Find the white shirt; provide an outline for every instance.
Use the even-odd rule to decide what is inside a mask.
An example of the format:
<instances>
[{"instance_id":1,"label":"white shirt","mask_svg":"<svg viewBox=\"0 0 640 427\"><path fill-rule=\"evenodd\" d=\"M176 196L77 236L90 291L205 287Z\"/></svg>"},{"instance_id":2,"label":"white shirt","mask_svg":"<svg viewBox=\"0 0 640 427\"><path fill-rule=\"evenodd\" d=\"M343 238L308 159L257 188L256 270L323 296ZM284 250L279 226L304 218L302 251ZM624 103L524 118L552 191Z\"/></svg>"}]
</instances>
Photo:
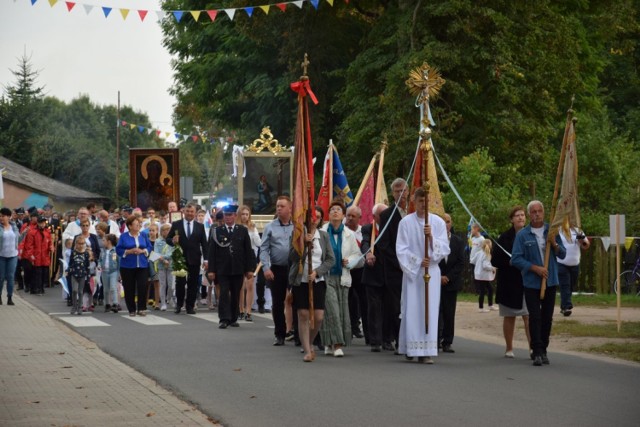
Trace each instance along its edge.
<instances>
[{"instance_id":1,"label":"white shirt","mask_svg":"<svg viewBox=\"0 0 640 427\"><path fill-rule=\"evenodd\" d=\"M576 239L577 234L582 234L579 230L575 228L571 228L570 231L571 237L571 241L568 241L565 235L563 230L560 230L560 236L566 250L566 255L564 259L557 258L558 263L568 266L576 266L580 264L581 250L581 240ZM588 240L585 236L585 239L588 243Z\"/></svg>"},{"instance_id":2,"label":"white shirt","mask_svg":"<svg viewBox=\"0 0 640 427\"><path fill-rule=\"evenodd\" d=\"M312 271L317 269L322 263L322 249L320 243L320 235L317 229L314 234L313 240L312 257ZM308 283L308 278L309 272L307 258L305 257L304 267L303 268L302 283ZM319 276L314 279L318 282L325 280L323 276Z\"/></svg>"},{"instance_id":3,"label":"white shirt","mask_svg":"<svg viewBox=\"0 0 640 427\"><path fill-rule=\"evenodd\" d=\"M195 220L193 220L189 221L185 219L183 220L184 232L186 237L190 237L194 230L194 226ZM187 228L187 224L190 224L190 231L188 232Z\"/></svg>"},{"instance_id":4,"label":"white shirt","mask_svg":"<svg viewBox=\"0 0 640 427\"><path fill-rule=\"evenodd\" d=\"M531 227L531 230L534 234L536 238L541 257L541 258L544 262L544 255L546 247L546 241L544 235L544 225L543 227L537 228Z\"/></svg>"}]
</instances>

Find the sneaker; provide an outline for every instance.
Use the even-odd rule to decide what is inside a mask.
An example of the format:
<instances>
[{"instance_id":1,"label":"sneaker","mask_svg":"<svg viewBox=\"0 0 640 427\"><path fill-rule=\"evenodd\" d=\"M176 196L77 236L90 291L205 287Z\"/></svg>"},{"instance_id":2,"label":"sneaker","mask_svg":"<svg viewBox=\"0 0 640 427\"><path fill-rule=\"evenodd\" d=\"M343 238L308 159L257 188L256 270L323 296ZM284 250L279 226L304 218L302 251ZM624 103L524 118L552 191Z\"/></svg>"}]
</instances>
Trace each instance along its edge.
<instances>
[{"instance_id":1,"label":"sneaker","mask_svg":"<svg viewBox=\"0 0 640 427\"><path fill-rule=\"evenodd\" d=\"M161 311L165 311L167 310L167 306L166 304L162 304L160 308Z\"/></svg>"},{"instance_id":2,"label":"sneaker","mask_svg":"<svg viewBox=\"0 0 640 427\"><path fill-rule=\"evenodd\" d=\"M491 311L489 309L485 309L481 308L477 311L480 313L487 313Z\"/></svg>"},{"instance_id":3,"label":"sneaker","mask_svg":"<svg viewBox=\"0 0 640 427\"><path fill-rule=\"evenodd\" d=\"M542 363L542 358L539 356L535 356L533 363L533 366L542 366L543 362Z\"/></svg>"},{"instance_id":4,"label":"sneaker","mask_svg":"<svg viewBox=\"0 0 640 427\"><path fill-rule=\"evenodd\" d=\"M489 310L493 311L497 311L500 309L496 306L494 305L490 305L492 306L489 306Z\"/></svg>"},{"instance_id":5,"label":"sneaker","mask_svg":"<svg viewBox=\"0 0 640 427\"><path fill-rule=\"evenodd\" d=\"M104 311L105 313L110 311L111 310L111 306L110 304L106 304L105 307Z\"/></svg>"},{"instance_id":6,"label":"sneaker","mask_svg":"<svg viewBox=\"0 0 640 427\"><path fill-rule=\"evenodd\" d=\"M336 357L343 357L344 355L344 353L342 349L340 347L333 352L333 356Z\"/></svg>"},{"instance_id":7,"label":"sneaker","mask_svg":"<svg viewBox=\"0 0 640 427\"><path fill-rule=\"evenodd\" d=\"M566 317L570 316L572 314L572 310L570 309L565 309L567 310L562 310L562 314Z\"/></svg>"},{"instance_id":8,"label":"sneaker","mask_svg":"<svg viewBox=\"0 0 640 427\"><path fill-rule=\"evenodd\" d=\"M325 346L324 353L326 355L333 355L334 353L334 352L331 346Z\"/></svg>"},{"instance_id":9,"label":"sneaker","mask_svg":"<svg viewBox=\"0 0 640 427\"><path fill-rule=\"evenodd\" d=\"M507 358L513 358L515 357L513 351L506 351L504 357Z\"/></svg>"},{"instance_id":10,"label":"sneaker","mask_svg":"<svg viewBox=\"0 0 640 427\"><path fill-rule=\"evenodd\" d=\"M546 353L544 353L541 357L542 363L549 366L550 362Z\"/></svg>"},{"instance_id":11,"label":"sneaker","mask_svg":"<svg viewBox=\"0 0 640 427\"><path fill-rule=\"evenodd\" d=\"M294 336L294 332L292 331L288 331L285 336L285 340L288 341L289 341L293 340Z\"/></svg>"},{"instance_id":12,"label":"sneaker","mask_svg":"<svg viewBox=\"0 0 640 427\"><path fill-rule=\"evenodd\" d=\"M244 320L248 322L252 322L252 318L251 314L246 314L244 318Z\"/></svg>"}]
</instances>

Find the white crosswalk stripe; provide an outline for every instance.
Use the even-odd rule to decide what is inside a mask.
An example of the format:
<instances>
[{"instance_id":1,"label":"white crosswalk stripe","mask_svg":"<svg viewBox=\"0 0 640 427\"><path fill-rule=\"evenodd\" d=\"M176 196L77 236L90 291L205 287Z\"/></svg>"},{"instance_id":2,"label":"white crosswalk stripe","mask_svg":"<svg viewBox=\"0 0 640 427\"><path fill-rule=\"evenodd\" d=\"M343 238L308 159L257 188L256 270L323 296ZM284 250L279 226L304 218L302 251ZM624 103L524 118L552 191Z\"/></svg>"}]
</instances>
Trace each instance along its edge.
<instances>
[{"instance_id":1,"label":"white crosswalk stripe","mask_svg":"<svg viewBox=\"0 0 640 427\"><path fill-rule=\"evenodd\" d=\"M167 319L163 317L153 315L139 316L132 317L127 314L122 316L123 317L141 324L148 326L176 325L180 325L180 323Z\"/></svg>"},{"instance_id":2,"label":"white crosswalk stripe","mask_svg":"<svg viewBox=\"0 0 640 427\"><path fill-rule=\"evenodd\" d=\"M67 315L59 317L61 320L75 327L100 327L111 326L111 325L95 318L90 315L86 315L76 316Z\"/></svg>"}]
</instances>

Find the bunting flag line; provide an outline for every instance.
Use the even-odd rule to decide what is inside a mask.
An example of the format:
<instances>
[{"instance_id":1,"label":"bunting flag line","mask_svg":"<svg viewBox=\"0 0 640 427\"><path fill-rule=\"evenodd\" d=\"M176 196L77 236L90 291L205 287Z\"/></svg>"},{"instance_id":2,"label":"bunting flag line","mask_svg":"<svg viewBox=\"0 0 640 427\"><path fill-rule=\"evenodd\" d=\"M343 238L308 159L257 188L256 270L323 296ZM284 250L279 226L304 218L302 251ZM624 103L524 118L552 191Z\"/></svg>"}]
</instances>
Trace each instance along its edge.
<instances>
[{"instance_id":1,"label":"bunting flag line","mask_svg":"<svg viewBox=\"0 0 640 427\"><path fill-rule=\"evenodd\" d=\"M178 145L189 140L193 141L195 143L199 142L213 144L217 142L224 144L232 144L235 140L235 135L234 131L230 136L222 137L209 137L206 132L199 134L184 134L174 131L169 132L140 125L123 120L119 120L118 125L123 128L143 134L150 135L155 134L156 138L164 139L166 144L174 145ZM169 141L171 137L175 138L175 142Z\"/></svg>"},{"instance_id":2,"label":"bunting flag line","mask_svg":"<svg viewBox=\"0 0 640 427\"><path fill-rule=\"evenodd\" d=\"M261 10L264 15L268 15L271 9L275 7L283 13L291 10L302 9L305 3L309 3L314 10L318 10L321 0L297 0L274 3L265 5L249 6L238 8L212 9L200 10L153 10L156 14L159 21L166 17L173 17L177 23L181 23L189 15L194 22L203 22L214 23L219 12L223 12L232 22L238 11L243 11L245 15L249 18L256 16L256 10ZM94 8L99 8L106 19L108 19L114 9L118 10L123 21L125 22L131 11L135 11L141 22L144 22L147 15L150 10L146 9L114 8L108 6L89 4L83 2L67 1L63 1L68 13L72 12L77 4L82 5L85 11L85 15L88 16ZM48 0L51 9L60 2L57 0ZM324 0L330 7L334 7L334 0ZM28 0L33 7L37 4L39 0ZM209 20L204 19L200 20L202 16L208 16ZM349 0L344 0L344 4L349 4Z\"/></svg>"}]
</instances>

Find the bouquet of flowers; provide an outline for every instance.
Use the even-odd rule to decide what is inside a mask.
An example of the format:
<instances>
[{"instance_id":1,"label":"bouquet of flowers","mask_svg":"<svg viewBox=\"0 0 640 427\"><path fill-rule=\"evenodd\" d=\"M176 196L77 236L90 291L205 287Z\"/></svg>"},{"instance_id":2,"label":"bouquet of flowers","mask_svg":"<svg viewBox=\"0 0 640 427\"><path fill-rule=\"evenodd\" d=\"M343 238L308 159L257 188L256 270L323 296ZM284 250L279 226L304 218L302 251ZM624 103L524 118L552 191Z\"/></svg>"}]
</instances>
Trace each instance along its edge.
<instances>
[{"instance_id":1,"label":"bouquet of flowers","mask_svg":"<svg viewBox=\"0 0 640 427\"><path fill-rule=\"evenodd\" d=\"M183 251L179 244L176 242L174 249L171 256L172 260L172 266L173 268L172 275L178 277L187 277L187 269L186 262ZM178 235L177 230L175 235Z\"/></svg>"}]
</instances>

